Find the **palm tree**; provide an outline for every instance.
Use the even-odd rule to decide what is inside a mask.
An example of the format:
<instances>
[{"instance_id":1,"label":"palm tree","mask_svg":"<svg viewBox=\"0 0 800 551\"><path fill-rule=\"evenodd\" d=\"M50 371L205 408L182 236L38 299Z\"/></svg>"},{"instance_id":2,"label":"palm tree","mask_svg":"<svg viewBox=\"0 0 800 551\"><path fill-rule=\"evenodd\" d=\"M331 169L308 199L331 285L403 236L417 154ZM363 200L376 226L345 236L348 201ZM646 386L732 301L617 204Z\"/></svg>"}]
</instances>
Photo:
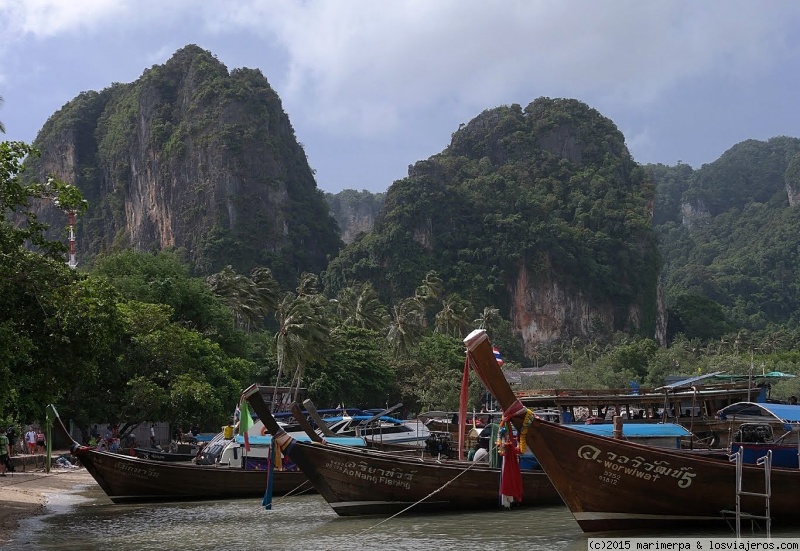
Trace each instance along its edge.
<instances>
[{"instance_id":1,"label":"palm tree","mask_svg":"<svg viewBox=\"0 0 800 551\"><path fill-rule=\"evenodd\" d=\"M494 307L486 306L478 317L472 322L477 325L479 329L484 329L491 334L491 329L503 318L501 318L499 309Z\"/></svg>"},{"instance_id":2,"label":"palm tree","mask_svg":"<svg viewBox=\"0 0 800 551\"><path fill-rule=\"evenodd\" d=\"M422 330L424 326L424 315L422 305L416 298L412 297L403 300L392 308L392 317L387 334L387 340L390 346L394 350L396 358L407 354L413 346L418 343L422 335Z\"/></svg>"},{"instance_id":3,"label":"palm tree","mask_svg":"<svg viewBox=\"0 0 800 551\"><path fill-rule=\"evenodd\" d=\"M5 133L6 131L4 126L2 122L0 120L0 133ZM0 96L0 105L1 107L4 101L4 100L2 96Z\"/></svg>"},{"instance_id":4,"label":"palm tree","mask_svg":"<svg viewBox=\"0 0 800 551\"><path fill-rule=\"evenodd\" d=\"M380 330L386 327L389 317L385 306L380 303L377 293L371 283L365 283L357 288L351 287L342 288L337 297L338 314L343 324L371 330Z\"/></svg>"},{"instance_id":5,"label":"palm tree","mask_svg":"<svg viewBox=\"0 0 800 551\"><path fill-rule=\"evenodd\" d=\"M280 295L280 288L270 269L263 267L255 267L251 272L250 278L254 285L254 289L260 304L265 313L276 308Z\"/></svg>"},{"instance_id":6,"label":"palm tree","mask_svg":"<svg viewBox=\"0 0 800 551\"><path fill-rule=\"evenodd\" d=\"M435 321L436 325L435 330L444 334L456 337L463 337L470 327L470 304L461 298L457 293L453 293L442 301L442 310L436 314Z\"/></svg>"},{"instance_id":7,"label":"palm tree","mask_svg":"<svg viewBox=\"0 0 800 551\"><path fill-rule=\"evenodd\" d=\"M252 280L235 272L229 264L219 272L206 277L206 282L216 296L220 297L233 313L237 326L250 330L251 325L260 325L267 310L266 305L262 303L257 286Z\"/></svg>"},{"instance_id":8,"label":"palm tree","mask_svg":"<svg viewBox=\"0 0 800 551\"><path fill-rule=\"evenodd\" d=\"M312 273L304 272L300 276L296 290L298 298L303 297L311 296L319 294L318 283L318 276Z\"/></svg>"},{"instance_id":9,"label":"palm tree","mask_svg":"<svg viewBox=\"0 0 800 551\"><path fill-rule=\"evenodd\" d=\"M293 395L296 396L300 386L305 366L308 362L321 356L324 348L328 341L329 331L328 323L323 311L318 307L319 303L307 295L294 297L291 293L287 293L276 309L276 317L279 327L275 336L278 365L278 373L275 386L280 386L281 377L287 368L295 370L289 387L295 387ZM275 410L277 398L277 391L273 395L272 409Z\"/></svg>"},{"instance_id":10,"label":"palm tree","mask_svg":"<svg viewBox=\"0 0 800 551\"><path fill-rule=\"evenodd\" d=\"M433 271L429 271L424 278L421 285L416 288L414 297L423 307L423 323L427 322L425 316L428 310L434 307L440 302L444 292L444 285L437 272Z\"/></svg>"}]
</instances>

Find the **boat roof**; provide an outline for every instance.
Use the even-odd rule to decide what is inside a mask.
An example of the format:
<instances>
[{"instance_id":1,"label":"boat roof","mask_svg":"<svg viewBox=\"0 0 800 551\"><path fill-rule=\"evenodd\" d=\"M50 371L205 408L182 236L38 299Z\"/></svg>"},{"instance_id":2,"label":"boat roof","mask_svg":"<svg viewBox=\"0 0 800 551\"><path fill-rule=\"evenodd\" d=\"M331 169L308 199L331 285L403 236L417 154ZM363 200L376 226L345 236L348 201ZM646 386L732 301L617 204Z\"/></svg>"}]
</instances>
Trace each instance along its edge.
<instances>
[{"instance_id":1,"label":"boat roof","mask_svg":"<svg viewBox=\"0 0 800 551\"><path fill-rule=\"evenodd\" d=\"M720 375L716 378L724 380L750 380L748 379L757 380L779 379L790 378L796 378L798 375L777 371L773 371L767 373L750 375L746 374L740 374Z\"/></svg>"},{"instance_id":2,"label":"boat roof","mask_svg":"<svg viewBox=\"0 0 800 551\"><path fill-rule=\"evenodd\" d=\"M689 387L700 381L720 376L726 372L724 371L718 371L680 380L670 384L655 388L654 390L657 391L661 390L666 391L676 390L680 388L684 388Z\"/></svg>"},{"instance_id":3,"label":"boat roof","mask_svg":"<svg viewBox=\"0 0 800 551\"><path fill-rule=\"evenodd\" d=\"M364 414L364 411L358 408L330 408L326 409L316 409L317 413L322 417L336 415L340 416L344 413L351 415L360 415ZM280 412L272 414L275 419L293 418L293 412ZM301 412L308 417L308 412L305 409ZM253 413L254 419L258 419L257 415Z\"/></svg>"},{"instance_id":4,"label":"boat roof","mask_svg":"<svg viewBox=\"0 0 800 551\"><path fill-rule=\"evenodd\" d=\"M366 443L364 439L360 437L323 437L323 440L328 443L354 447L365 447ZM266 446L272 443L272 435L264 435L262 436L249 436L249 443L252 445ZM311 442L310 436L304 434L291 435L294 440L302 442ZM244 439L242 435L237 435L234 440L240 444L244 444Z\"/></svg>"},{"instance_id":5,"label":"boat roof","mask_svg":"<svg viewBox=\"0 0 800 551\"><path fill-rule=\"evenodd\" d=\"M623 424L623 436L629 438L666 437L674 437L691 436L691 432L681 425L670 423L631 423L627 424ZM605 424L597 424L587 425L571 424L565 425L581 431L601 436L605 436L609 437L613 436L613 424L607 423Z\"/></svg>"},{"instance_id":6,"label":"boat roof","mask_svg":"<svg viewBox=\"0 0 800 551\"><path fill-rule=\"evenodd\" d=\"M723 419L728 416L764 417L768 420L777 420L787 426L787 430L796 430L800 429L800 405L781 404L773 403L739 402L725 407L718 411L718 415Z\"/></svg>"},{"instance_id":7,"label":"boat roof","mask_svg":"<svg viewBox=\"0 0 800 551\"><path fill-rule=\"evenodd\" d=\"M393 417L387 416L382 416L379 420L395 424L403 424L402 420ZM375 416L369 415L354 415L350 417L355 421L366 421L371 419ZM330 424L336 423L343 420L345 418L342 416L333 416L331 417L327 417L323 420Z\"/></svg>"}]
</instances>

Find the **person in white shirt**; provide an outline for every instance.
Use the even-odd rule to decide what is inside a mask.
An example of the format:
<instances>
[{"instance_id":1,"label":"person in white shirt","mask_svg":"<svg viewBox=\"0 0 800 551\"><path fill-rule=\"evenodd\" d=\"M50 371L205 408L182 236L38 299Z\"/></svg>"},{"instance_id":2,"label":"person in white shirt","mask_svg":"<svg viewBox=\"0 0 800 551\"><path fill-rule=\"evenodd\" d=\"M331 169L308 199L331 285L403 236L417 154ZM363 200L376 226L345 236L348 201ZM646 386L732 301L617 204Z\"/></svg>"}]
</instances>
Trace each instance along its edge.
<instances>
[{"instance_id":1,"label":"person in white shirt","mask_svg":"<svg viewBox=\"0 0 800 551\"><path fill-rule=\"evenodd\" d=\"M36 450L36 433L30 425L25 435L25 441L27 446L28 454L34 454Z\"/></svg>"}]
</instances>

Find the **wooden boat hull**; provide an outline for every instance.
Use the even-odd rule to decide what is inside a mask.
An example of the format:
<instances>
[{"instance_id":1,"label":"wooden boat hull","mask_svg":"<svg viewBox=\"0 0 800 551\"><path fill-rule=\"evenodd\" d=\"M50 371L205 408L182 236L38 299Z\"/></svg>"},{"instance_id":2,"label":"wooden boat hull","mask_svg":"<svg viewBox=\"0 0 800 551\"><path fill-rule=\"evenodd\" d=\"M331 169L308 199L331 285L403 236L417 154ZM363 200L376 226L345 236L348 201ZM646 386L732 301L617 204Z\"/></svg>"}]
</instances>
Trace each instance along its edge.
<instances>
[{"instance_id":1,"label":"wooden boat hull","mask_svg":"<svg viewBox=\"0 0 800 551\"><path fill-rule=\"evenodd\" d=\"M696 526L723 523L735 515L736 503L737 465L729 461L706 457L687 451L667 449L637 444L621 439L598 436L528 416L528 411L516 398L496 362L485 331L475 330L464 340L470 364L516 426L524 432L528 444L582 529L587 532L660 528L682 525ZM800 524L797 495L800 490L800 469L773 468L771 472L771 517L774 522L796 525ZM766 493L764 467L744 465L741 490L754 493ZM741 495L741 512L762 516L766 514L764 497Z\"/></svg>"},{"instance_id":2,"label":"wooden boat hull","mask_svg":"<svg viewBox=\"0 0 800 551\"><path fill-rule=\"evenodd\" d=\"M267 479L266 471L155 461L78 446L73 452L112 501L116 503L132 502L179 501L263 497L266 491ZM312 489L305 475L299 471L275 471L273 481L273 495L283 495L290 492Z\"/></svg>"},{"instance_id":3,"label":"wooden boat hull","mask_svg":"<svg viewBox=\"0 0 800 551\"><path fill-rule=\"evenodd\" d=\"M412 512L487 509L500 507L500 470L481 463L439 461L430 459L410 458L391 453L348 447L322 442L303 442L295 440L278 425L271 413L257 385L252 385L242 394L283 451L306 475L320 494L340 516L392 514L414 507ZM521 506L527 506L562 503L555 489L543 471L525 471L523 475L523 492Z\"/></svg>"},{"instance_id":4,"label":"wooden boat hull","mask_svg":"<svg viewBox=\"0 0 800 551\"><path fill-rule=\"evenodd\" d=\"M443 462L404 458L393 454L349 448L327 444L299 442L295 441L287 450L288 455L299 466L337 514L343 516L393 514L421 501L413 508L414 512L456 510L472 510L498 508L500 504L500 470L486 465L463 462ZM523 473L523 499L519 506L530 506L563 503L546 475L540 471Z\"/></svg>"},{"instance_id":5,"label":"wooden boat hull","mask_svg":"<svg viewBox=\"0 0 800 551\"><path fill-rule=\"evenodd\" d=\"M708 525L732 520L736 505L736 463L641 445L622 440L598 437L534 418L528 433L528 441L532 450L583 530L587 532L636 529L682 525ZM773 522L795 524L799 522L797 493L800 489L800 470L772 468L771 480L773 493L770 503ZM743 490L756 493L765 493L764 467L743 466ZM757 515L765 515L765 499L760 497L742 496L741 511Z\"/></svg>"}]
</instances>

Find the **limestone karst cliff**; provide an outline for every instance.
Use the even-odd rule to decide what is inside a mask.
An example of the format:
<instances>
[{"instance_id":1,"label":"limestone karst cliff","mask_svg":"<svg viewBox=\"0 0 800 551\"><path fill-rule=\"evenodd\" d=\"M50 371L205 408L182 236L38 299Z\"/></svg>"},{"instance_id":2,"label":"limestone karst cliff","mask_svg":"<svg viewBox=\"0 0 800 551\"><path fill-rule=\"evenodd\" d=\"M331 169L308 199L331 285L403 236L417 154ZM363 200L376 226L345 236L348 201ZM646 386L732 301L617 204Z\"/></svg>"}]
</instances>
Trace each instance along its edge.
<instances>
[{"instance_id":1,"label":"limestone karst cliff","mask_svg":"<svg viewBox=\"0 0 800 551\"><path fill-rule=\"evenodd\" d=\"M229 263L243 273L257 265L270 266L279 278L289 279L301 271L319 272L342 245L337 228L277 94L260 71L243 68L230 71L210 53L196 46L183 47L164 64L149 68L132 84L115 84L99 92L84 92L50 117L34 143L43 152L40 159L32 161L29 176L40 179L51 173L78 186L89 203L89 211L78 223L78 255L84 262L105 251L132 246L139 250L181 249L198 273L214 272ZM51 233L64 229L65 217L49 205L40 206L40 217L54 225Z\"/></svg>"},{"instance_id":2,"label":"limestone karst cliff","mask_svg":"<svg viewBox=\"0 0 800 551\"><path fill-rule=\"evenodd\" d=\"M439 273L448 290L454 290L478 310L486 306L498 306L503 316L512 321L515 333L523 337L526 356L532 356L537 346L617 330L654 336L657 316L656 293L660 259L651 225L654 188L641 167L633 161L616 126L596 111L576 100L540 98L524 108L516 105L489 109L455 131L447 149L410 167L408 177L394 183L386 193L383 209L369 237L352 243L330 265L324 277L332 289L352 281L371 280L384 298L391 301L411 295L430 269Z\"/></svg>"}]
</instances>

